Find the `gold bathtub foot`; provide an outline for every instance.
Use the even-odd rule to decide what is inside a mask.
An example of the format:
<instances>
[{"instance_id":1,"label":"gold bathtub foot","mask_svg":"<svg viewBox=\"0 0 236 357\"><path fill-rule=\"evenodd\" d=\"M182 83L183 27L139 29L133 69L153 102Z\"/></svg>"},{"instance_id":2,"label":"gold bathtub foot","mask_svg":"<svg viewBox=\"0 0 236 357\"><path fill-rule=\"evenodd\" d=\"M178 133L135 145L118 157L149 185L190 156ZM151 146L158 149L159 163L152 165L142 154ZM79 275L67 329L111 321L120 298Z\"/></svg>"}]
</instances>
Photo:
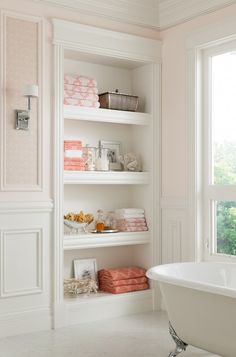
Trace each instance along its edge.
<instances>
[{"instance_id":1,"label":"gold bathtub foot","mask_svg":"<svg viewBox=\"0 0 236 357\"><path fill-rule=\"evenodd\" d=\"M175 357L180 353L186 350L186 348L188 345L179 338L175 331L170 322L169 323L169 331L172 338L176 344L176 347L174 351L170 353L168 357Z\"/></svg>"}]
</instances>

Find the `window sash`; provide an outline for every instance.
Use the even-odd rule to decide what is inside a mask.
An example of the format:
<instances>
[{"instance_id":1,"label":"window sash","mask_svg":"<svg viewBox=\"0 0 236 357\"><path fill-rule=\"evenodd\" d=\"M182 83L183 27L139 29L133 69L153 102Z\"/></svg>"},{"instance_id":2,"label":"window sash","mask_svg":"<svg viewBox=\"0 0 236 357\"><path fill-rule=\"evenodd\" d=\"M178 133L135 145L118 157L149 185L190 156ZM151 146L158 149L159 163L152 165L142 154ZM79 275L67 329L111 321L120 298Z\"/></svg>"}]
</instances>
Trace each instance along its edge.
<instances>
[{"instance_id":1,"label":"window sash","mask_svg":"<svg viewBox=\"0 0 236 357\"><path fill-rule=\"evenodd\" d=\"M213 165L212 127L212 79L211 75L212 71L212 57L232 51L236 51L236 40L202 50L202 95L201 99L202 105L202 135L203 139L202 162L202 178L203 188L202 193L203 209L202 211L204 259L207 260L236 260L236 256L232 256L218 253L216 251L216 201L236 201L236 185L222 185L213 183L213 176L214 172Z\"/></svg>"}]
</instances>

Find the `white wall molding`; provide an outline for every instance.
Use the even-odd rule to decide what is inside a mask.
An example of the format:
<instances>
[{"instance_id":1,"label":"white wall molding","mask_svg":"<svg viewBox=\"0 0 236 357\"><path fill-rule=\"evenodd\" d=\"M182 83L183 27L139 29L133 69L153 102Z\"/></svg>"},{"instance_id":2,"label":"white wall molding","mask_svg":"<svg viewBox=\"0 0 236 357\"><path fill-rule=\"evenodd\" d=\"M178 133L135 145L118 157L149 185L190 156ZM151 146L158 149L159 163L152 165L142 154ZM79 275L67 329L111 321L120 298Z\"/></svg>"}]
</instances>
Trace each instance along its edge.
<instances>
[{"instance_id":1,"label":"white wall molding","mask_svg":"<svg viewBox=\"0 0 236 357\"><path fill-rule=\"evenodd\" d=\"M21 214L26 213L43 213L52 212L53 208L53 203L52 199L47 201L31 201L33 202L27 201L21 201L17 201L3 202L5 201L0 202L0 214L12 213L13 214L17 213Z\"/></svg>"},{"instance_id":2,"label":"white wall molding","mask_svg":"<svg viewBox=\"0 0 236 357\"><path fill-rule=\"evenodd\" d=\"M187 238L186 235L186 213L187 212L173 209L162 209L162 263L166 263L179 262L188 260L185 247Z\"/></svg>"},{"instance_id":3,"label":"white wall molding","mask_svg":"<svg viewBox=\"0 0 236 357\"><path fill-rule=\"evenodd\" d=\"M24 229L6 229L2 230L0 236L1 275L1 283L0 294L1 298L12 297L24 295L37 294L42 293L43 289L43 275L42 271L43 267L42 254L43 249L42 228L38 228L30 229L26 228ZM15 266L18 266L18 270L15 272ZM35 258L34 260L30 260L31 256ZM19 287L19 281L21 281L21 286ZM26 258L28 254L28 260ZM12 261L14 256L14 262ZM23 272L25 276L22 276Z\"/></svg>"},{"instance_id":4,"label":"white wall molding","mask_svg":"<svg viewBox=\"0 0 236 357\"><path fill-rule=\"evenodd\" d=\"M159 17L160 21L159 24L159 28L162 30L176 25L190 20L194 18L208 13L213 12L219 9L230 5L235 4L235 0L174 0L159 0Z\"/></svg>"},{"instance_id":5,"label":"white wall molding","mask_svg":"<svg viewBox=\"0 0 236 357\"><path fill-rule=\"evenodd\" d=\"M116 58L145 62L149 63L152 62L157 62L158 58L160 58L161 45L161 41L154 40L128 34L103 29L58 19L53 19L53 27L54 31L53 36L53 41L55 45L63 45L68 49L72 49L84 52L89 53ZM103 41L100 41L102 37Z\"/></svg>"},{"instance_id":6,"label":"white wall molding","mask_svg":"<svg viewBox=\"0 0 236 357\"><path fill-rule=\"evenodd\" d=\"M71 10L95 16L98 16L122 22L159 30L162 30L190 20L198 16L212 12L235 3L235 0L151 0L147 1L137 0L123 0L117 1L105 0L101 1L97 0L88 1L84 0L32 0L30 1L38 2L49 5L58 6Z\"/></svg>"},{"instance_id":7,"label":"white wall molding","mask_svg":"<svg viewBox=\"0 0 236 357\"><path fill-rule=\"evenodd\" d=\"M117 1L105 0L102 1L98 0L90 0L89 2L85 0L31 0L34 1L52 5L64 7L64 8L77 11L86 14L103 17L109 19L146 27L156 28L159 21L158 16L158 2L155 0L150 0L146 1L140 0L121 0Z\"/></svg>"},{"instance_id":8,"label":"white wall molding","mask_svg":"<svg viewBox=\"0 0 236 357\"><path fill-rule=\"evenodd\" d=\"M0 337L38 330L47 329L51 328L51 291L52 277L51 273L52 269L51 250L52 233L51 226L52 210L53 206L51 201L33 202L13 202L0 202L0 297Z\"/></svg>"},{"instance_id":9,"label":"white wall molding","mask_svg":"<svg viewBox=\"0 0 236 357\"><path fill-rule=\"evenodd\" d=\"M26 309L22 311L20 311L9 313L0 314L0 338L3 338L20 334L30 333L45 330L51 329L51 310L48 308L39 307L39 308L30 309Z\"/></svg>"}]
</instances>

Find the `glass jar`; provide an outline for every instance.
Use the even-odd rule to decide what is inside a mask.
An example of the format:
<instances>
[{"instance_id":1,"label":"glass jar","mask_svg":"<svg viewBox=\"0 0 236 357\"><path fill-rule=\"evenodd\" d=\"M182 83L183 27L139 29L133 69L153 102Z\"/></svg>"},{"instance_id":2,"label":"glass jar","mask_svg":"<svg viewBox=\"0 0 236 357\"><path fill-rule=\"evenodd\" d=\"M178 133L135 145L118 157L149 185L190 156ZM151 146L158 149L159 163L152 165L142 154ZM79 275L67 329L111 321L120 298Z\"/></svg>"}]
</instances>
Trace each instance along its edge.
<instances>
[{"instance_id":1,"label":"glass jar","mask_svg":"<svg viewBox=\"0 0 236 357\"><path fill-rule=\"evenodd\" d=\"M116 229L116 225L115 212L113 211L109 211L106 216L105 223L105 230L112 230Z\"/></svg>"},{"instance_id":2,"label":"glass jar","mask_svg":"<svg viewBox=\"0 0 236 357\"><path fill-rule=\"evenodd\" d=\"M89 147L87 146L83 148L83 157L85 161L85 170L88 171L95 171L96 169L96 164L97 148L95 147Z\"/></svg>"},{"instance_id":3,"label":"glass jar","mask_svg":"<svg viewBox=\"0 0 236 357\"><path fill-rule=\"evenodd\" d=\"M100 141L99 142L99 147L97 148L96 159L96 170L99 171L109 171L109 159L108 157L109 149L105 148L103 148Z\"/></svg>"},{"instance_id":4,"label":"glass jar","mask_svg":"<svg viewBox=\"0 0 236 357\"><path fill-rule=\"evenodd\" d=\"M101 232L104 231L105 225L103 214L103 212L101 209L97 211L98 214L96 224L96 230L97 232Z\"/></svg>"}]
</instances>

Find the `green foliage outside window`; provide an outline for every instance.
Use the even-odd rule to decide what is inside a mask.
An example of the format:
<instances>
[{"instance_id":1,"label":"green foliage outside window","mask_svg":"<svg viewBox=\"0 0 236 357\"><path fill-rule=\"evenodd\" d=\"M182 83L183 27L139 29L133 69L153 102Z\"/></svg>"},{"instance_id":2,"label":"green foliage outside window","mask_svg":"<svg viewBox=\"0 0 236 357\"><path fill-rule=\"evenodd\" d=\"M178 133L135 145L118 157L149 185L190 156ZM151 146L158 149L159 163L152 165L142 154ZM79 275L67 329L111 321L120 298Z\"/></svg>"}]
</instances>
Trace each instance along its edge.
<instances>
[{"instance_id":1,"label":"green foliage outside window","mask_svg":"<svg viewBox=\"0 0 236 357\"><path fill-rule=\"evenodd\" d=\"M236 255L236 201L218 201L216 210L217 222L217 253L224 254L232 255ZM222 185L229 185L231 184L236 185L236 144L228 142L224 143L215 145L214 156L214 183Z\"/></svg>"}]
</instances>

